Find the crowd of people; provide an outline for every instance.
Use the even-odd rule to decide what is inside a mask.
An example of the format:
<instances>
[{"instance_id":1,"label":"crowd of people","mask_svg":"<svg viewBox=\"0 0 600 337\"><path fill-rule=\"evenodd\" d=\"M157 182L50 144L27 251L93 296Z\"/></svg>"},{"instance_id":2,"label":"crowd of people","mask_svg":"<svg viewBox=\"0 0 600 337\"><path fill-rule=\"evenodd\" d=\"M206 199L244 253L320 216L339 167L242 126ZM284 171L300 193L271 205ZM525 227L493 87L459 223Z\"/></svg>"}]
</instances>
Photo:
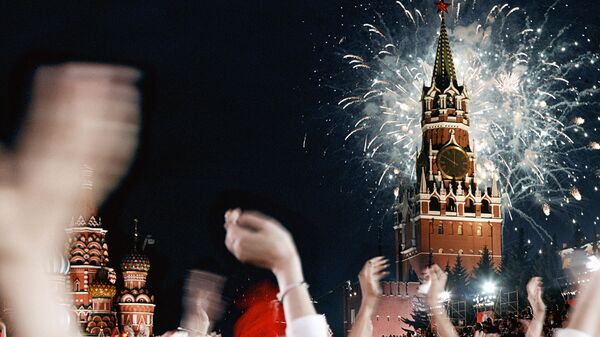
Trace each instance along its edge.
<instances>
[{"instance_id":1,"label":"crowd of people","mask_svg":"<svg viewBox=\"0 0 600 337\"><path fill-rule=\"evenodd\" d=\"M67 309L61 304L65 294L54 288L39 262L61 248L65 221L76 207L79 187L78 171L82 162L95 168L95 202L99 203L116 185L127 170L138 142L139 118L139 94L134 84L141 75L132 68L94 64L59 64L38 69L35 76L29 118L14 152L3 152L0 161L0 294L15 309L14 322L20 337L76 337L80 335L75 326L62 320ZM233 208L224 213L225 246L239 261L272 271L279 288L277 299L282 305L285 317L287 337L330 337L330 331L326 319L315 310L303 273L302 262L291 234L277 220L258 212ZM448 277L436 264L427 270L430 285L427 300L437 336L444 337L472 336L515 336L538 337L551 335L562 337L600 337L600 272L596 272L577 300L577 306L568 313L548 312L544 303L542 280L535 276L527 285L528 300L531 307L531 319L514 316L459 330L452 324L440 299ZM202 337L216 335L210 331L223 312L221 294L224 278L207 272L192 272L185 287L184 314L179 327L164 336ZM358 276L362 294L362 301L349 337L374 337L372 318L382 293L381 280L387 275L388 261L381 256L367 260ZM34 316L37 324L29 324Z\"/></svg>"}]
</instances>

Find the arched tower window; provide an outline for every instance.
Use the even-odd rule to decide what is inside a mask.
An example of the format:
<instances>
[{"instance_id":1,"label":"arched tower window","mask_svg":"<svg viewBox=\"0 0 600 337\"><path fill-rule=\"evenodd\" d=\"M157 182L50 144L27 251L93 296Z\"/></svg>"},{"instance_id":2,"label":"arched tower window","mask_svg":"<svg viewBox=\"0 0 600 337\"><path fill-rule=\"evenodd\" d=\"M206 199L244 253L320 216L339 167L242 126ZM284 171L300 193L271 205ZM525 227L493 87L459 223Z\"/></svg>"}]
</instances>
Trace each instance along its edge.
<instances>
[{"instance_id":1,"label":"arched tower window","mask_svg":"<svg viewBox=\"0 0 600 337\"><path fill-rule=\"evenodd\" d=\"M454 100L452 94L450 94L449 96L448 94L447 101L447 107L449 108L453 108L455 107L454 102Z\"/></svg>"},{"instance_id":2,"label":"arched tower window","mask_svg":"<svg viewBox=\"0 0 600 337\"><path fill-rule=\"evenodd\" d=\"M429 210L432 211L440 211L440 203L438 198L436 197L431 197L429 205Z\"/></svg>"},{"instance_id":3,"label":"arched tower window","mask_svg":"<svg viewBox=\"0 0 600 337\"><path fill-rule=\"evenodd\" d=\"M480 225L477 226L477 230L476 232L477 236L482 236L482 226Z\"/></svg>"},{"instance_id":4,"label":"arched tower window","mask_svg":"<svg viewBox=\"0 0 600 337\"><path fill-rule=\"evenodd\" d=\"M437 227L437 233L440 234L444 234L444 229L443 224L444 223L440 222Z\"/></svg>"},{"instance_id":5,"label":"arched tower window","mask_svg":"<svg viewBox=\"0 0 600 337\"><path fill-rule=\"evenodd\" d=\"M467 213L475 213L476 209L475 208L475 204L473 199L471 198L467 198L465 201L465 208L464 212Z\"/></svg>"},{"instance_id":6,"label":"arched tower window","mask_svg":"<svg viewBox=\"0 0 600 337\"><path fill-rule=\"evenodd\" d=\"M488 200L484 199L485 200L482 200L481 212L484 213L489 214L491 213L491 209L490 204Z\"/></svg>"},{"instance_id":7,"label":"arched tower window","mask_svg":"<svg viewBox=\"0 0 600 337\"><path fill-rule=\"evenodd\" d=\"M73 288L74 292L79 292L80 290L80 283L79 279L76 279L74 283L73 284Z\"/></svg>"},{"instance_id":8,"label":"arched tower window","mask_svg":"<svg viewBox=\"0 0 600 337\"><path fill-rule=\"evenodd\" d=\"M454 199L452 198L448 198L447 200L446 211L449 212L456 212L456 203Z\"/></svg>"},{"instance_id":9,"label":"arched tower window","mask_svg":"<svg viewBox=\"0 0 600 337\"><path fill-rule=\"evenodd\" d=\"M460 223L457 228L457 234L459 235L463 235L463 225L464 224Z\"/></svg>"}]
</instances>

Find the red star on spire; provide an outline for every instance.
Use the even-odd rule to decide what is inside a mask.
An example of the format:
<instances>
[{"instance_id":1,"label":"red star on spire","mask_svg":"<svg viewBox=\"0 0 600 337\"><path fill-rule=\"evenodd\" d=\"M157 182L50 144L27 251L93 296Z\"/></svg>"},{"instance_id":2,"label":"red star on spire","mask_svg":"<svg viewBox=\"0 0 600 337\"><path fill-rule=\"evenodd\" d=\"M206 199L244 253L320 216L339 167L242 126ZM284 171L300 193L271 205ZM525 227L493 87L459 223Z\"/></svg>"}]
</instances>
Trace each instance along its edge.
<instances>
[{"instance_id":1,"label":"red star on spire","mask_svg":"<svg viewBox=\"0 0 600 337\"><path fill-rule=\"evenodd\" d=\"M438 12L439 13L448 12L448 8L449 4L444 2L444 0L440 0L440 1L434 4L437 6Z\"/></svg>"}]
</instances>

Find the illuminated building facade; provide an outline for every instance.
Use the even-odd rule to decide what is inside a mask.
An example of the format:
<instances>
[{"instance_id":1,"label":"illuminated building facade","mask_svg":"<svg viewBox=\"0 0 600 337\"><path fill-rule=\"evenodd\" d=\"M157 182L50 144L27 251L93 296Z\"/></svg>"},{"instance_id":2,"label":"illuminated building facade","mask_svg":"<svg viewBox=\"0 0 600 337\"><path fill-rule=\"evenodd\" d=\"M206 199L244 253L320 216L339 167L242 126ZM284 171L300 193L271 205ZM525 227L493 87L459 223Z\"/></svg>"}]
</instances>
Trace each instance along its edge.
<instances>
[{"instance_id":1,"label":"illuminated building facade","mask_svg":"<svg viewBox=\"0 0 600 337\"><path fill-rule=\"evenodd\" d=\"M130 336L133 332L137 336L153 336L154 314L154 297L148 290L146 286L146 281L148 273L150 269L150 261L146 255L138 251L137 246L138 239L137 224L137 220L135 220L135 224L134 243L132 252L124 257L121 262L121 268L123 272L124 284L124 289L120 292L117 300L119 315L119 319L122 330Z\"/></svg>"},{"instance_id":2,"label":"illuminated building facade","mask_svg":"<svg viewBox=\"0 0 600 337\"><path fill-rule=\"evenodd\" d=\"M95 203L92 199L92 170L88 168L83 170L84 178L80 208L82 213L72 220L70 225L66 230L68 237L66 252L70 265L68 276L68 289L73 301L73 310L76 321L81 325L83 333L96 336L101 333L110 335L116 327L116 313L112 304L116 289L116 273L112 268L108 267L110 262L106 240L107 230L103 229L101 219L97 214Z\"/></svg>"},{"instance_id":3,"label":"illuminated building facade","mask_svg":"<svg viewBox=\"0 0 600 337\"><path fill-rule=\"evenodd\" d=\"M480 260L486 246L496 267L501 264L503 222L501 206L501 195L497 180L492 176L490 182L478 177L476 170L476 153L469 136L470 120L470 98L466 87L458 84L444 17L448 4L440 0L437 4L441 17L441 25L432 79L430 86L424 86L421 99L422 107L422 147L418 153L416 163L417 180L414 189L401 186L397 191L395 236L396 280L383 282L383 294L376 312L372 317L373 336L403 335L412 328L402 321L403 317L410 320L414 308L425 305L424 294L419 291L420 284L417 279L430 263L453 267L458 255L469 273ZM350 330L360 306L360 292L346 289L344 319L346 335Z\"/></svg>"},{"instance_id":4,"label":"illuminated building facade","mask_svg":"<svg viewBox=\"0 0 600 337\"><path fill-rule=\"evenodd\" d=\"M461 256L464 265L470 273L480 259L485 246L489 249L494 265L499 266L501 260L503 223L500 191L496 177L491 177L491 182L479 178L476 171L476 154L469 136L470 120L470 101L467 88L458 84L446 27L442 10L440 32L431 85L424 87L422 95L422 147L417 156L416 170L418 178L416 192L404 195L405 202L398 207L400 217L396 228L397 253L396 257L397 275L400 280L408 280L412 269L418 274L431 262L441 266L454 265L457 255Z\"/></svg>"},{"instance_id":5,"label":"illuminated building facade","mask_svg":"<svg viewBox=\"0 0 600 337\"><path fill-rule=\"evenodd\" d=\"M154 298L147 289L146 280L150 266L149 258L137 249L138 238L137 219L135 224L134 242L132 252L123 258L121 264L125 288L119 291L116 286L117 276L110 263L106 238L107 231L102 226L102 222L94 206L96 202L91 199L92 179L92 170L87 168L83 170L84 180L82 185L81 214L74 218L67 229L68 239L66 250L69 264L67 286L73 301L73 313L84 335L93 336L103 335L108 337L117 332L130 337L153 336L153 328Z\"/></svg>"},{"instance_id":6,"label":"illuminated building facade","mask_svg":"<svg viewBox=\"0 0 600 337\"><path fill-rule=\"evenodd\" d=\"M150 259L138 247L137 219L135 222L134 240L131 253L126 255L121 262L121 268L123 272L123 289L117 289L117 274L111 267L106 239L107 231L102 226L102 219L97 215L96 202L92 198L92 177L93 171L87 167L83 167L83 179L79 209L81 213L72 219L66 231L67 237L64 254L60 253L50 257L43 267L50 276L58 293L66 287L69 299L60 299L65 308L70 307L70 314L65 314L64 320L60 324L66 325L76 323L84 336L95 336L149 337L154 335L154 297L148 290L146 281L150 267ZM9 303L1 303L0 323L6 322L8 335L12 335L11 324L12 309Z\"/></svg>"}]
</instances>

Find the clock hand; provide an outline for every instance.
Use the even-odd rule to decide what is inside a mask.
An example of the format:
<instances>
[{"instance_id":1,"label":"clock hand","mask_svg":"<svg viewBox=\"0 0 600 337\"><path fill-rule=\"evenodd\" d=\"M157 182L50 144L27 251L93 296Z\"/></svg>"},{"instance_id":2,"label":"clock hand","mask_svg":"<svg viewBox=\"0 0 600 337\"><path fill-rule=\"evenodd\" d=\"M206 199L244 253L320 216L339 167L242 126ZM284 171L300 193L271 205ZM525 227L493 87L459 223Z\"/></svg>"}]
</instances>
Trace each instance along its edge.
<instances>
[{"instance_id":1,"label":"clock hand","mask_svg":"<svg viewBox=\"0 0 600 337\"><path fill-rule=\"evenodd\" d=\"M451 162L456 166L458 164L456 162L448 157L446 157L447 160Z\"/></svg>"}]
</instances>

